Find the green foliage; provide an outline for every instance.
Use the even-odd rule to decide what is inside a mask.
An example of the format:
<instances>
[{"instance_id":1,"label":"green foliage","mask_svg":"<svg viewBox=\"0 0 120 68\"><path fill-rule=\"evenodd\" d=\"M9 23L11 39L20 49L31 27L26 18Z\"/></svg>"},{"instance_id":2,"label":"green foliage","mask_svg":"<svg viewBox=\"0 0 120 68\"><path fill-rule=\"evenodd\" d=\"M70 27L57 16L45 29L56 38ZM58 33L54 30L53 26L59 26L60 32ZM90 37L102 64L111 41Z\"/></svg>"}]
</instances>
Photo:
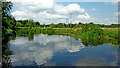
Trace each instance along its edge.
<instances>
[{"instance_id":1,"label":"green foliage","mask_svg":"<svg viewBox=\"0 0 120 68\"><path fill-rule=\"evenodd\" d=\"M90 26L99 26L100 29L100 27L105 28L116 28L120 25L119 24L115 24L107 25L101 24L103 25L97 24L93 24L95 23L91 22L88 24L84 24L81 22L80 21L77 25L76 23L74 24L71 23L67 24L63 23L53 24L54 23L50 24L44 25L46 24L40 25L40 27L44 27L57 28L82 28L82 26L87 26L85 27Z\"/></svg>"},{"instance_id":2,"label":"green foliage","mask_svg":"<svg viewBox=\"0 0 120 68\"><path fill-rule=\"evenodd\" d=\"M7 16L5 17L11 16L10 13L11 8L12 10L13 4L10 2L2 2L2 13L3 17Z\"/></svg>"},{"instance_id":3,"label":"green foliage","mask_svg":"<svg viewBox=\"0 0 120 68\"><path fill-rule=\"evenodd\" d=\"M60 23L56 25L56 27L61 28L65 28L65 25L62 23Z\"/></svg>"},{"instance_id":4,"label":"green foliage","mask_svg":"<svg viewBox=\"0 0 120 68\"><path fill-rule=\"evenodd\" d=\"M100 24L100 27L105 28L118 28L120 25L120 24L116 24L106 25L102 24L101 26Z\"/></svg>"},{"instance_id":5,"label":"green foliage","mask_svg":"<svg viewBox=\"0 0 120 68\"><path fill-rule=\"evenodd\" d=\"M29 41L35 40L34 39L34 33L30 32L27 34Z\"/></svg>"},{"instance_id":6,"label":"green foliage","mask_svg":"<svg viewBox=\"0 0 120 68\"><path fill-rule=\"evenodd\" d=\"M82 24L77 24L73 27L76 28L81 28L82 26Z\"/></svg>"},{"instance_id":7,"label":"green foliage","mask_svg":"<svg viewBox=\"0 0 120 68\"><path fill-rule=\"evenodd\" d=\"M32 20L28 20L28 22L26 22L26 26L31 28L35 26L34 21Z\"/></svg>"},{"instance_id":8,"label":"green foliage","mask_svg":"<svg viewBox=\"0 0 120 68\"><path fill-rule=\"evenodd\" d=\"M91 30L93 31L89 31L82 33L81 37L83 44L85 44L87 47L89 43L89 45L94 45L95 45L95 46L99 44L99 40L98 37L100 37L99 33L95 32L97 31Z\"/></svg>"},{"instance_id":9,"label":"green foliage","mask_svg":"<svg viewBox=\"0 0 120 68\"><path fill-rule=\"evenodd\" d=\"M82 32L84 32L93 30L97 31L101 30L100 26L92 23L88 23L90 24L84 24L82 27Z\"/></svg>"},{"instance_id":10,"label":"green foliage","mask_svg":"<svg viewBox=\"0 0 120 68\"><path fill-rule=\"evenodd\" d=\"M69 30L63 29L56 29L55 32L55 34L60 35L62 35L69 32Z\"/></svg>"},{"instance_id":11,"label":"green foliage","mask_svg":"<svg viewBox=\"0 0 120 68\"><path fill-rule=\"evenodd\" d=\"M50 27L53 28L56 26L54 24L50 24Z\"/></svg>"},{"instance_id":12,"label":"green foliage","mask_svg":"<svg viewBox=\"0 0 120 68\"><path fill-rule=\"evenodd\" d=\"M40 23L39 22L35 22L32 20L18 20L16 23L18 24L15 26L20 27L29 27L30 28L35 27L39 27L40 25Z\"/></svg>"},{"instance_id":13,"label":"green foliage","mask_svg":"<svg viewBox=\"0 0 120 68\"><path fill-rule=\"evenodd\" d=\"M99 25L96 25L92 23L86 24L82 26L82 35L81 35L81 38L82 40L85 40L85 41L83 41L84 44L88 46L88 43L89 45L98 45L99 44L99 39L98 38L100 37L103 36L104 33L103 30L100 27ZM86 41L86 42L85 41ZM97 44L98 43L98 44Z\"/></svg>"},{"instance_id":14,"label":"green foliage","mask_svg":"<svg viewBox=\"0 0 120 68\"><path fill-rule=\"evenodd\" d=\"M49 29L41 29L41 33L45 34L52 35L54 34L55 30L51 28L47 28Z\"/></svg>"},{"instance_id":15,"label":"green foliage","mask_svg":"<svg viewBox=\"0 0 120 68\"><path fill-rule=\"evenodd\" d=\"M13 4L10 2L2 2L2 34L7 34L16 29L15 25L16 27L16 20L10 15L10 11L12 8Z\"/></svg>"},{"instance_id":16,"label":"green foliage","mask_svg":"<svg viewBox=\"0 0 120 68\"><path fill-rule=\"evenodd\" d=\"M16 22L16 27L21 27L23 25L19 22Z\"/></svg>"}]
</instances>

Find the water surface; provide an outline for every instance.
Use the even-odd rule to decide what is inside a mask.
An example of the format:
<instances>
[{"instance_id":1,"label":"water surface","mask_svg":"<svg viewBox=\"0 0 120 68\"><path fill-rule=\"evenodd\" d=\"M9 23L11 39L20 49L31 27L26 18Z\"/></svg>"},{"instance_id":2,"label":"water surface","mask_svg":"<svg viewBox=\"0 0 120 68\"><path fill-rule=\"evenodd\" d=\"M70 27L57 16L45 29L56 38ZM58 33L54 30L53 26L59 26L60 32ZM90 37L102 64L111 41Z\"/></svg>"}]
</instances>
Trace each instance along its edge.
<instances>
[{"instance_id":1,"label":"water surface","mask_svg":"<svg viewBox=\"0 0 120 68\"><path fill-rule=\"evenodd\" d=\"M34 35L32 41L30 41L27 37L23 36L16 37L14 40L10 40L8 44L10 45L10 49L13 51L13 55L8 56L11 58L12 66L117 66L118 62L118 48L111 44L107 44L105 43L101 45L93 46L90 45L88 46L83 45L82 41L79 39L77 40L72 37L68 36L64 36L52 35L38 34L40 35Z\"/></svg>"}]
</instances>

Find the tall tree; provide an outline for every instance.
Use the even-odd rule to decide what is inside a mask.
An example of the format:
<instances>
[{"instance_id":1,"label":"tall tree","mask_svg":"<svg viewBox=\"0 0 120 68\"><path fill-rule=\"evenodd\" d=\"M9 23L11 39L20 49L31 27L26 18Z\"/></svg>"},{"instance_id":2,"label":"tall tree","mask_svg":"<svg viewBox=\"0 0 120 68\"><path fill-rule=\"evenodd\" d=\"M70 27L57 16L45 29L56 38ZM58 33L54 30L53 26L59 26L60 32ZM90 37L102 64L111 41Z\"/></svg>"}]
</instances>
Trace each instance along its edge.
<instances>
[{"instance_id":1,"label":"tall tree","mask_svg":"<svg viewBox=\"0 0 120 68\"><path fill-rule=\"evenodd\" d=\"M16 21L10 14L11 8L12 10L13 4L10 2L2 2L2 33L6 33L8 29L9 30L14 30L16 25Z\"/></svg>"}]
</instances>

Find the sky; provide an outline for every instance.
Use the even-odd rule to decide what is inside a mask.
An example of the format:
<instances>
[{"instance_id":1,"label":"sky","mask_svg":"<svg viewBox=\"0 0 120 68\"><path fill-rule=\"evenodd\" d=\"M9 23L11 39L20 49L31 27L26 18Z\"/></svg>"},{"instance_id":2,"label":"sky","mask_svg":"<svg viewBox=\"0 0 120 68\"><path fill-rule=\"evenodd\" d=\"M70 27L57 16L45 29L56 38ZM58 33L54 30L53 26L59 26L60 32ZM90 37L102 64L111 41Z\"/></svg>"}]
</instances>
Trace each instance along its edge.
<instances>
[{"instance_id":1,"label":"sky","mask_svg":"<svg viewBox=\"0 0 120 68\"><path fill-rule=\"evenodd\" d=\"M82 2L78 2L75 0L76 1L70 0L68 1L64 0L60 1L62 0L35 0L37 1L31 0L23 0L25 1L17 0L9 0L7 1L12 1L13 3L13 8L11 12L11 14L16 20L20 20L33 19L35 21L41 22L39 23L42 24L49 24L53 23L55 24L60 23L64 23L68 24L68 22L71 23L76 23L80 22L85 23L94 22L96 24L106 24L104 25L113 24L117 24L118 22L118 15L120 15L120 12L118 12L118 3L116 2L88 2L90 1ZM113 0L116 1L118 0Z\"/></svg>"}]
</instances>

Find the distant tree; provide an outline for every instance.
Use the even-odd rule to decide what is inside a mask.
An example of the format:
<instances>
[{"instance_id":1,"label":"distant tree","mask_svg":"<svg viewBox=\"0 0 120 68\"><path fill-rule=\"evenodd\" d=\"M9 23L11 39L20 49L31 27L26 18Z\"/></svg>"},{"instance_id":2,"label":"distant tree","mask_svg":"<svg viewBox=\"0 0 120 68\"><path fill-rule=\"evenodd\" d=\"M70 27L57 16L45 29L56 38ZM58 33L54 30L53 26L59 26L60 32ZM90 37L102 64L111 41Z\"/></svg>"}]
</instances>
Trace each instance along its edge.
<instances>
[{"instance_id":1,"label":"distant tree","mask_svg":"<svg viewBox=\"0 0 120 68\"><path fill-rule=\"evenodd\" d=\"M82 24L82 22L77 23L80 24Z\"/></svg>"},{"instance_id":2,"label":"distant tree","mask_svg":"<svg viewBox=\"0 0 120 68\"><path fill-rule=\"evenodd\" d=\"M31 28L35 26L35 24L33 20L28 20L28 23L26 23L26 26Z\"/></svg>"},{"instance_id":3,"label":"distant tree","mask_svg":"<svg viewBox=\"0 0 120 68\"><path fill-rule=\"evenodd\" d=\"M52 23L51 25L50 23L50 27L53 28L56 26Z\"/></svg>"},{"instance_id":4,"label":"distant tree","mask_svg":"<svg viewBox=\"0 0 120 68\"><path fill-rule=\"evenodd\" d=\"M20 20L17 22L20 22L22 27L26 26L26 23L28 23L28 20Z\"/></svg>"},{"instance_id":5,"label":"distant tree","mask_svg":"<svg viewBox=\"0 0 120 68\"><path fill-rule=\"evenodd\" d=\"M40 26L40 23L38 22L34 22L36 27Z\"/></svg>"},{"instance_id":6,"label":"distant tree","mask_svg":"<svg viewBox=\"0 0 120 68\"><path fill-rule=\"evenodd\" d=\"M17 21L16 23L16 27L21 27L23 25L21 23Z\"/></svg>"},{"instance_id":7,"label":"distant tree","mask_svg":"<svg viewBox=\"0 0 120 68\"><path fill-rule=\"evenodd\" d=\"M82 32L85 32L89 30L88 24L84 24L82 27Z\"/></svg>"},{"instance_id":8,"label":"distant tree","mask_svg":"<svg viewBox=\"0 0 120 68\"><path fill-rule=\"evenodd\" d=\"M101 29L100 26L92 23L88 23L90 24L84 24L82 27L82 32L90 31L93 30L97 30Z\"/></svg>"},{"instance_id":9,"label":"distant tree","mask_svg":"<svg viewBox=\"0 0 120 68\"><path fill-rule=\"evenodd\" d=\"M92 22L88 23L91 24L95 24Z\"/></svg>"},{"instance_id":10,"label":"distant tree","mask_svg":"<svg viewBox=\"0 0 120 68\"><path fill-rule=\"evenodd\" d=\"M44 23L43 25L44 29L46 26Z\"/></svg>"},{"instance_id":11,"label":"distant tree","mask_svg":"<svg viewBox=\"0 0 120 68\"><path fill-rule=\"evenodd\" d=\"M112 24L109 26L113 28L118 27L118 24Z\"/></svg>"},{"instance_id":12,"label":"distant tree","mask_svg":"<svg viewBox=\"0 0 120 68\"><path fill-rule=\"evenodd\" d=\"M80 22L79 23L74 25L74 28L80 28L84 25Z\"/></svg>"},{"instance_id":13,"label":"distant tree","mask_svg":"<svg viewBox=\"0 0 120 68\"><path fill-rule=\"evenodd\" d=\"M65 28L64 24L62 23L58 23L56 26L59 28Z\"/></svg>"}]
</instances>

